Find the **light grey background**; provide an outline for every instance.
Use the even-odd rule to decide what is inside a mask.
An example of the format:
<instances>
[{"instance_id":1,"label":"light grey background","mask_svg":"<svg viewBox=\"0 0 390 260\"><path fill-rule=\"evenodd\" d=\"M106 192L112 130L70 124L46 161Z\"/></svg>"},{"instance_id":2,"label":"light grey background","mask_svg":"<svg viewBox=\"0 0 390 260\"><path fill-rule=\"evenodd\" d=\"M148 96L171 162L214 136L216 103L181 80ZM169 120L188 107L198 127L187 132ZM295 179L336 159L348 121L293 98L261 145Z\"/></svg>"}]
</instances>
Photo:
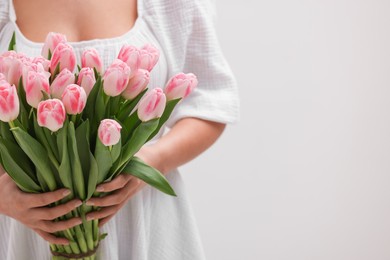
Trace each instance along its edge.
<instances>
[{"instance_id":1,"label":"light grey background","mask_svg":"<svg viewBox=\"0 0 390 260\"><path fill-rule=\"evenodd\" d=\"M286 0L259 1L241 0L218 0L217 5L218 16L217 27L222 48L238 79L241 99L241 122L228 128L217 144L197 159L182 168L193 204L207 255L209 260L301 260L306 259L349 260L390 260L390 57L390 0L324 0L320 1Z\"/></svg>"}]
</instances>

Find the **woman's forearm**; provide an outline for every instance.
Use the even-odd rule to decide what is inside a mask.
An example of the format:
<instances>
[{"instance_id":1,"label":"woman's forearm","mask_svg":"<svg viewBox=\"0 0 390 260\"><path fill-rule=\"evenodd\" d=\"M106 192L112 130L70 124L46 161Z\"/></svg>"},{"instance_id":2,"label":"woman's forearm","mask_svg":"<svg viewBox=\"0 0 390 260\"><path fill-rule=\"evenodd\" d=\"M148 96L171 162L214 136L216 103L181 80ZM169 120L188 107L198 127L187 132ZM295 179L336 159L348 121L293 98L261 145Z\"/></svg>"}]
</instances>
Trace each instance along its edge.
<instances>
[{"instance_id":1,"label":"woman's forearm","mask_svg":"<svg viewBox=\"0 0 390 260\"><path fill-rule=\"evenodd\" d=\"M145 146L137 155L147 163L161 171L162 173L166 173L182 165L198 156L214 143L222 133L225 127L225 124L208 121L195 118L186 118L177 122L171 130L154 144L149 146Z\"/></svg>"}]
</instances>

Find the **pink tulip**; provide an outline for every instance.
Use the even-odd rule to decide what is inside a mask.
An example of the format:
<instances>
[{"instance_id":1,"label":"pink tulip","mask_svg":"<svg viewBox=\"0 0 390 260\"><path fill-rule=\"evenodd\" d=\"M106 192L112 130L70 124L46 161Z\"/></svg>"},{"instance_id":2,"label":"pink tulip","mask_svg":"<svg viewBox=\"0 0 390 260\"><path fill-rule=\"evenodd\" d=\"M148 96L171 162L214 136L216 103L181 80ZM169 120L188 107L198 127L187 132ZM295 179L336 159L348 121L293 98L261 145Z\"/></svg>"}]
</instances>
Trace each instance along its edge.
<instances>
[{"instance_id":1,"label":"pink tulip","mask_svg":"<svg viewBox=\"0 0 390 260\"><path fill-rule=\"evenodd\" d=\"M75 75L67 69L64 69L59 73L52 83L51 88L52 97L60 99L61 98L64 91L67 86L75 83Z\"/></svg>"},{"instance_id":2,"label":"pink tulip","mask_svg":"<svg viewBox=\"0 0 390 260\"><path fill-rule=\"evenodd\" d=\"M121 95L126 99L130 100L133 99L145 89L148 84L150 80L150 75L149 71L141 69L139 69L129 81L128 85Z\"/></svg>"},{"instance_id":3,"label":"pink tulip","mask_svg":"<svg viewBox=\"0 0 390 260\"><path fill-rule=\"evenodd\" d=\"M128 65L124 62L118 59L116 59L113 63L106 71L103 77L104 82L103 85L104 92L109 96L117 96L121 94L126 87L129 81L129 77L131 71Z\"/></svg>"},{"instance_id":4,"label":"pink tulip","mask_svg":"<svg viewBox=\"0 0 390 260\"><path fill-rule=\"evenodd\" d=\"M77 84L82 87L85 91L87 96L88 96L94 86L96 82L95 75L93 69L88 67L83 67L85 68L82 68L78 76L78 79Z\"/></svg>"},{"instance_id":5,"label":"pink tulip","mask_svg":"<svg viewBox=\"0 0 390 260\"><path fill-rule=\"evenodd\" d=\"M10 85L9 83L4 80L0 80L0 120L4 122L9 122L17 118L19 114L19 101L17 93L16 88L14 85Z\"/></svg>"},{"instance_id":6,"label":"pink tulip","mask_svg":"<svg viewBox=\"0 0 390 260\"><path fill-rule=\"evenodd\" d=\"M151 71L158 61L159 57L159 53L158 49L148 43L141 48L140 53L139 69L144 69L150 71Z\"/></svg>"},{"instance_id":7,"label":"pink tulip","mask_svg":"<svg viewBox=\"0 0 390 260\"><path fill-rule=\"evenodd\" d=\"M50 78L50 74L49 72L45 70L44 65L41 63L34 63L30 60L27 60L23 62L22 69L22 82L25 89L29 71L32 71L45 75L48 80Z\"/></svg>"},{"instance_id":8,"label":"pink tulip","mask_svg":"<svg viewBox=\"0 0 390 260\"><path fill-rule=\"evenodd\" d=\"M4 75L5 74L0 73L0 82L7 81Z\"/></svg>"},{"instance_id":9,"label":"pink tulip","mask_svg":"<svg viewBox=\"0 0 390 260\"><path fill-rule=\"evenodd\" d=\"M23 62L26 58L26 57L13 51L7 51L0 56L0 73L3 73L8 82L17 86L19 82L20 77L22 76L22 72Z\"/></svg>"},{"instance_id":10,"label":"pink tulip","mask_svg":"<svg viewBox=\"0 0 390 260\"><path fill-rule=\"evenodd\" d=\"M55 73L54 72L58 64L60 64L60 71L61 71L66 68L72 72L75 68L76 64L76 58L75 53L72 46L67 43L62 43L61 41L54 50L53 53L50 66L51 73Z\"/></svg>"},{"instance_id":11,"label":"pink tulip","mask_svg":"<svg viewBox=\"0 0 390 260\"><path fill-rule=\"evenodd\" d=\"M166 95L168 100L170 100L187 97L193 90L197 85L198 83L197 77L194 74L190 73L186 74L182 73L179 73L170 79L167 84L165 90Z\"/></svg>"},{"instance_id":12,"label":"pink tulip","mask_svg":"<svg viewBox=\"0 0 390 260\"><path fill-rule=\"evenodd\" d=\"M137 47L129 45L123 45L118 55L118 59L122 60L124 62L130 67L131 71L131 77L133 76L135 72L139 69L140 51Z\"/></svg>"},{"instance_id":13,"label":"pink tulip","mask_svg":"<svg viewBox=\"0 0 390 260\"><path fill-rule=\"evenodd\" d=\"M96 68L96 70L100 73L104 72L103 71L103 64L98 52L97 51L96 49L92 48L85 50L82 54L81 63L82 61L82 67Z\"/></svg>"},{"instance_id":14,"label":"pink tulip","mask_svg":"<svg viewBox=\"0 0 390 260\"><path fill-rule=\"evenodd\" d=\"M58 130L63 127L64 122L66 118L65 108L62 102L58 99L47 99L49 100L41 101L38 105L37 116L38 121L38 125L42 127L45 127L54 132Z\"/></svg>"},{"instance_id":15,"label":"pink tulip","mask_svg":"<svg viewBox=\"0 0 390 260\"><path fill-rule=\"evenodd\" d=\"M118 55L118 59L124 61L131 68L132 72L132 78L138 69L143 69L151 71L156 64L159 58L159 51L153 45L147 44L140 49L134 46L128 45L124 45L121 49Z\"/></svg>"},{"instance_id":16,"label":"pink tulip","mask_svg":"<svg viewBox=\"0 0 390 260\"><path fill-rule=\"evenodd\" d=\"M101 122L98 129L98 136L101 142L106 146L110 146L114 145L118 143L121 137L121 136L120 132L122 128L120 124L116 121L111 119L105 119L101 121Z\"/></svg>"},{"instance_id":17,"label":"pink tulip","mask_svg":"<svg viewBox=\"0 0 390 260\"><path fill-rule=\"evenodd\" d=\"M83 110L85 107L87 99L87 96L85 90L81 87L75 84L71 84L66 87L62 95L62 101L65 107L67 113L73 115L80 114Z\"/></svg>"},{"instance_id":18,"label":"pink tulip","mask_svg":"<svg viewBox=\"0 0 390 260\"><path fill-rule=\"evenodd\" d=\"M47 36L42 50L41 54L44 58L49 59L49 49L51 54L52 54L59 43L66 43L67 41L66 36L62 34L50 32Z\"/></svg>"},{"instance_id":19,"label":"pink tulip","mask_svg":"<svg viewBox=\"0 0 390 260\"><path fill-rule=\"evenodd\" d=\"M145 94L141 99L138 105L138 116L142 122L148 121L157 118L161 117L164 111L166 103L166 97L162 89L158 88L155 88Z\"/></svg>"},{"instance_id":20,"label":"pink tulip","mask_svg":"<svg viewBox=\"0 0 390 260\"><path fill-rule=\"evenodd\" d=\"M45 74L38 72L33 71L29 71L28 74L26 81L25 89L26 93L26 97L27 103L31 106L35 108L37 108L39 102L42 100L43 96L42 91L46 92L49 95L50 91L49 81Z\"/></svg>"},{"instance_id":21,"label":"pink tulip","mask_svg":"<svg viewBox=\"0 0 390 260\"><path fill-rule=\"evenodd\" d=\"M50 61L42 57L35 57L32 61L33 64L41 64L44 71L49 71L50 65Z\"/></svg>"}]
</instances>

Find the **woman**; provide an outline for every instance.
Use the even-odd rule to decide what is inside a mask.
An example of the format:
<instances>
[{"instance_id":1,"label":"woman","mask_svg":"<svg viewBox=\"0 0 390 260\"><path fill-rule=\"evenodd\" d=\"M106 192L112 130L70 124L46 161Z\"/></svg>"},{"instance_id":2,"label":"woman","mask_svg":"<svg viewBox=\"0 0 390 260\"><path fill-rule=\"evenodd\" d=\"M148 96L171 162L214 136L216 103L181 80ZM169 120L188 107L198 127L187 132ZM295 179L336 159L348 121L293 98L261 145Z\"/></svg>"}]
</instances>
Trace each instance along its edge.
<instances>
[{"instance_id":1,"label":"woman","mask_svg":"<svg viewBox=\"0 0 390 260\"><path fill-rule=\"evenodd\" d=\"M170 129L167 134L141 149L137 156L164 173L178 194L178 198L167 196L130 176L120 176L110 182L97 187L106 192L113 192L108 197L92 199L87 203L102 207L102 211L91 213L87 217L101 219L102 231L110 234L101 244L99 250L100 259L171 260L199 260L204 258L197 230L180 175L176 168L194 158L212 145L221 134L226 124L237 120L238 100L235 81L218 45L212 19L212 10L209 0L139 0L88 1L50 0L0 0L0 52L6 51L12 32L16 32L17 50L31 56L39 56L46 34L52 31L65 34L74 48L79 59L83 50L89 47L97 48L106 67L115 59L122 45L129 44L141 46L149 42L161 50L160 60L152 72L149 87L161 87L171 76L180 71L196 73L200 83L197 89L179 105L167 125ZM78 218L55 223L50 220L70 211L82 202L75 200L64 205L49 209L45 206L66 196L65 189L38 195L22 193L5 172L0 175L0 260L50 259L50 252L47 243L68 244L66 239L53 237L52 233L81 223Z\"/></svg>"}]
</instances>

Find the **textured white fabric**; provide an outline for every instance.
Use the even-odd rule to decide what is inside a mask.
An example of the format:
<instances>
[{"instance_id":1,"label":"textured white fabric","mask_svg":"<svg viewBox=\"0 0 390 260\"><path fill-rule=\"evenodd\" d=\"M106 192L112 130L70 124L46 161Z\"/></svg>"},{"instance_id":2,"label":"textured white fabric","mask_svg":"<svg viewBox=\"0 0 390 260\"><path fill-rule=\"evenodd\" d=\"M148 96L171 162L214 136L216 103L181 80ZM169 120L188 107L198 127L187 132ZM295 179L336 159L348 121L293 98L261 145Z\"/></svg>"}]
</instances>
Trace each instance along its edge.
<instances>
[{"instance_id":1,"label":"textured white fabric","mask_svg":"<svg viewBox=\"0 0 390 260\"><path fill-rule=\"evenodd\" d=\"M170 127L179 119L185 117L196 117L224 123L235 122L238 118L238 94L235 80L219 48L213 23L213 10L209 0L138 0L138 18L133 28L125 34L116 38L92 40L72 43L79 59L83 50L88 47L95 47L102 56L105 68L109 65L117 55L123 43L141 46L146 43L152 43L160 49L162 54L157 66L152 70L150 87L162 87L167 80L177 72L192 72L198 76L199 86L189 98L181 103L168 123ZM125 207L104 227L103 232L108 232L109 236L102 242L99 251L99 260L201 260L205 259L196 225L180 174L177 170L166 175L179 197L171 197L147 186L127 203ZM47 243L33 232L16 221L0 214L0 260L42 260L51 259ZM13 32L16 31L17 50L33 57L39 55L42 44L33 42L25 38L16 25L12 6L9 0L0 0L0 52L5 52Z\"/></svg>"}]
</instances>

